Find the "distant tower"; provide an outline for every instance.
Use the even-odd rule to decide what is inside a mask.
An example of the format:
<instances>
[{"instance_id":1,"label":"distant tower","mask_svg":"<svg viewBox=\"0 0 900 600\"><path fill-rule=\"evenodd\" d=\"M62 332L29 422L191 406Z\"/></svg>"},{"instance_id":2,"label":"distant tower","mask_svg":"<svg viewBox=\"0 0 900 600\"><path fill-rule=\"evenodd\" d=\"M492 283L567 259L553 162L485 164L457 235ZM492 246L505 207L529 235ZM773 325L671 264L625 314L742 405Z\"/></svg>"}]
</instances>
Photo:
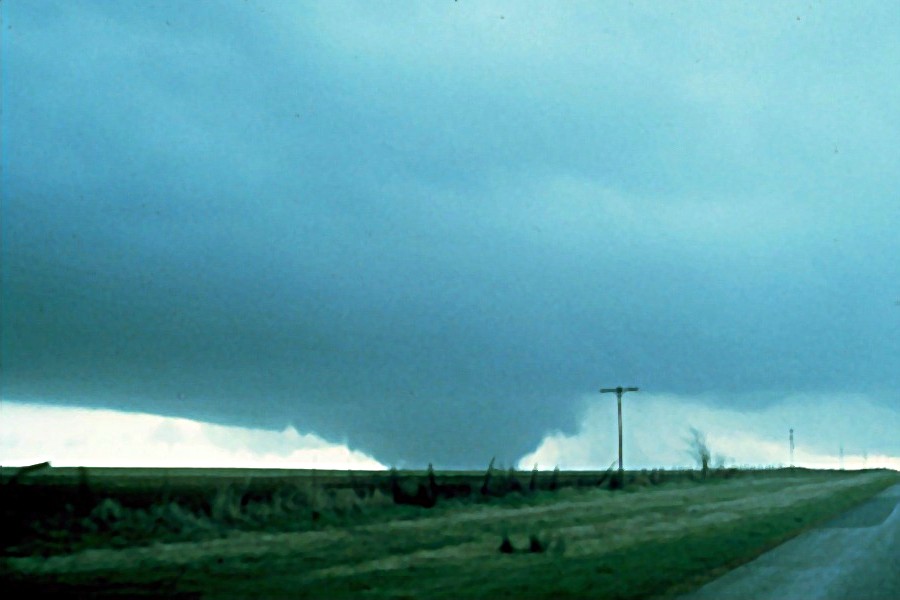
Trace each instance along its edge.
<instances>
[{"instance_id":1,"label":"distant tower","mask_svg":"<svg viewBox=\"0 0 900 600\"><path fill-rule=\"evenodd\" d=\"M840 469L843 470L844 468L844 448L842 444L841 443L839 450L840 465Z\"/></svg>"},{"instance_id":2,"label":"distant tower","mask_svg":"<svg viewBox=\"0 0 900 600\"><path fill-rule=\"evenodd\" d=\"M794 431L792 427L789 431L790 451L790 466L793 467L794 465L794 447L795 449L794 440Z\"/></svg>"}]
</instances>

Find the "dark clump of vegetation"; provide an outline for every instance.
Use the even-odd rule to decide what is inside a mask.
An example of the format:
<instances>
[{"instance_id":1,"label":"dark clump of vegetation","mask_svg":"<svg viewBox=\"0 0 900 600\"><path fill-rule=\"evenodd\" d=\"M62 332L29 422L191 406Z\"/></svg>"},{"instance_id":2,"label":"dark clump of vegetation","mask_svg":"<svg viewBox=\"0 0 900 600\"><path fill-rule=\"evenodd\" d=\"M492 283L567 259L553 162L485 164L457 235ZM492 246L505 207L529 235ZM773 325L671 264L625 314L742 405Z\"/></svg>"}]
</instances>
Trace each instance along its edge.
<instances>
[{"instance_id":1,"label":"dark clump of vegetation","mask_svg":"<svg viewBox=\"0 0 900 600\"><path fill-rule=\"evenodd\" d=\"M490 485L493 473L493 469L495 458L492 458L485 473L482 485L480 489L481 495L485 496L489 495L490 491Z\"/></svg>"},{"instance_id":2,"label":"dark clump of vegetation","mask_svg":"<svg viewBox=\"0 0 900 600\"><path fill-rule=\"evenodd\" d=\"M501 553L510 554L514 552L515 550L508 536L504 535L501 543L498 549Z\"/></svg>"},{"instance_id":3,"label":"dark clump of vegetation","mask_svg":"<svg viewBox=\"0 0 900 600\"><path fill-rule=\"evenodd\" d=\"M624 486L624 478L622 473L617 471L610 476L608 482L608 490L621 490Z\"/></svg>"},{"instance_id":4,"label":"dark clump of vegetation","mask_svg":"<svg viewBox=\"0 0 900 600\"><path fill-rule=\"evenodd\" d=\"M430 508L436 505L437 499L437 485L430 476L428 485L421 483L417 483L413 493L408 492L401 483L400 479L395 469L391 469L391 492L394 504L417 506L423 508Z\"/></svg>"},{"instance_id":5,"label":"dark clump of vegetation","mask_svg":"<svg viewBox=\"0 0 900 600\"><path fill-rule=\"evenodd\" d=\"M534 553L541 553L545 551L545 545L541 541L536 535L531 535L529 539L529 552Z\"/></svg>"},{"instance_id":6,"label":"dark clump of vegetation","mask_svg":"<svg viewBox=\"0 0 900 600\"><path fill-rule=\"evenodd\" d=\"M516 470L511 465L502 475L495 475L494 466L494 459L492 459L483 477L480 493L483 498L501 498L511 494L520 494L525 493L526 489L519 480ZM534 472L529 486L528 491L533 491L537 490L536 475Z\"/></svg>"},{"instance_id":7,"label":"dark clump of vegetation","mask_svg":"<svg viewBox=\"0 0 900 600\"><path fill-rule=\"evenodd\" d=\"M524 490L516 475L516 473L512 466L510 467L507 473L505 483L505 493L520 493Z\"/></svg>"}]
</instances>

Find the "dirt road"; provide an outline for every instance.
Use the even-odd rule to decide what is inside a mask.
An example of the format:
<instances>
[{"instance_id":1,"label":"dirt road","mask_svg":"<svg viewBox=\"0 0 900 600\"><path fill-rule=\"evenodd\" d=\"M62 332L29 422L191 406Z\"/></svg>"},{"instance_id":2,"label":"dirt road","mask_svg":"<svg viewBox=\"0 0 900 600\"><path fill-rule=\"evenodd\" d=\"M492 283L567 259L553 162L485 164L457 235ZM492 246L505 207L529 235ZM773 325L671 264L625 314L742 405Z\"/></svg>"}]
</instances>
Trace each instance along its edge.
<instances>
[{"instance_id":1,"label":"dirt road","mask_svg":"<svg viewBox=\"0 0 900 600\"><path fill-rule=\"evenodd\" d=\"M684 596L683 600L771 599L786 600L895 600L900 596L900 486L896 485L825 525L807 532L710 583L694 593Z\"/></svg>"}]
</instances>

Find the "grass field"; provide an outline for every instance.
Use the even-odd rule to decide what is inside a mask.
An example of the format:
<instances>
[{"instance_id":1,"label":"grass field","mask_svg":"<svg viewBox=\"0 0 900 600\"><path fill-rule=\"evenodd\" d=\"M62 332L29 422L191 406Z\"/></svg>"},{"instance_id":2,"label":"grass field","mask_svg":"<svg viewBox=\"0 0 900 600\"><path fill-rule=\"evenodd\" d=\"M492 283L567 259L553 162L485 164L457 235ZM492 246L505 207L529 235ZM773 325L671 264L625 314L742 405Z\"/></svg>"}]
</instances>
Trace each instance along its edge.
<instances>
[{"instance_id":1,"label":"grass field","mask_svg":"<svg viewBox=\"0 0 900 600\"><path fill-rule=\"evenodd\" d=\"M222 597L570 597L633 598L668 596L685 591L871 496L899 480L894 471L720 471L705 479L690 471L629 473L623 490L605 473L491 473L374 473L198 470L78 470L48 469L12 485L4 476L4 525L17 524L4 536L2 574L9 589L25 593L40 590L72 595Z\"/></svg>"}]
</instances>

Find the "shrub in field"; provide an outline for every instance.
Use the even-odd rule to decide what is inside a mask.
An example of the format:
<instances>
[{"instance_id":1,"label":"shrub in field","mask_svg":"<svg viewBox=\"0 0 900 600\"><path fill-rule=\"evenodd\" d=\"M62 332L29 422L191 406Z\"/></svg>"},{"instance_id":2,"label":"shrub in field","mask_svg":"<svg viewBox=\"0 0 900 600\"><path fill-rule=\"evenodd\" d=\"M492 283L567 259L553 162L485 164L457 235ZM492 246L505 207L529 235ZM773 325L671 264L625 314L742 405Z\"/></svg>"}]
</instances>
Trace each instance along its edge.
<instances>
[{"instance_id":1,"label":"shrub in field","mask_svg":"<svg viewBox=\"0 0 900 600\"><path fill-rule=\"evenodd\" d=\"M125 518L125 509L116 500L109 498L104 498L91 512L88 518L95 523L105 526L110 527L121 521Z\"/></svg>"},{"instance_id":2,"label":"shrub in field","mask_svg":"<svg viewBox=\"0 0 900 600\"><path fill-rule=\"evenodd\" d=\"M402 504L404 499L409 495L403 488L400 481L399 475L396 468L392 467L390 471L390 483L392 496L395 503Z\"/></svg>"},{"instance_id":3,"label":"shrub in field","mask_svg":"<svg viewBox=\"0 0 900 600\"><path fill-rule=\"evenodd\" d=\"M441 484L439 487L437 496L444 499L459 498L466 498L471 496L473 491L472 486L468 483L462 482L464 483Z\"/></svg>"},{"instance_id":4,"label":"shrub in field","mask_svg":"<svg viewBox=\"0 0 900 600\"><path fill-rule=\"evenodd\" d=\"M366 506L374 508L382 508L390 506L393 504L393 500L378 489L374 489L366 499Z\"/></svg>"},{"instance_id":5,"label":"shrub in field","mask_svg":"<svg viewBox=\"0 0 900 600\"><path fill-rule=\"evenodd\" d=\"M214 529L214 525L209 519L186 508L177 502L171 501L157 504L145 511L141 511L147 522L143 527L146 528L176 532L183 532L206 531Z\"/></svg>"},{"instance_id":6,"label":"shrub in field","mask_svg":"<svg viewBox=\"0 0 900 600\"><path fill-rule=\"evenodd\" d=\"M490 485L493 474L493 470L495 459L493 456L484 475L484 477L480 492L484 497L490 493Z\"/></svg>"},{"instance_id":7,"label":"shrub in field","mask_svg":"<svg viewBox=\"0 0 900 600\"><path fill-rule=\"evenodd\" d=\"M426 485L422 483L416 483L415 492L409 492L402 484L396 471L392 469L391 478L391 483L392 497L395 504L417 506L425 508L430 508L436 505L437 500L437 496L430 485Z\"/></svg>"},{"instance_id":8,"label":"shrub in field","mask_svg":"<svg viewBox=\"0 0 900 600\"><path fill-rule=\"evenodd\" d=\"M559 485L559 468L560 467L556 466L553 471L551 481L549 487L550 491L555 491Z\"/></svg>"},{"instance_id":9,"label":"shrub in field","mask_svg":"<svg viewBox=\"0 0 900 600\"><path fill-rule=\"evenodd\" d=\"M216 521L226 523L238 523L243 520L242 511L242 504L243 494L237 491L230 485L219 488L213 497L210 504L210 517Z\"/></svg>"},{"instance_id":10,"label":"shrub in field","mask_svg":"<svg viewBox=\"0 0 900 600\"><path fill-rule=\"evenodd\" d=\"M330 490L327 496L328 508L338 514L344 515L362 512L362 504L363 502L353 489L340 489Z\"/></svg>"},{"instance_id":11,"label":"shrub in field","mask_svg":"<svg viewBox=\"0 0 900 600\"><path fill-rule=\"evenodd\" d=\"M516 475L516 473L513 467L510 467L506 475L505 488L505 493L516 492L521 492L523 488Z\"/></svg>"},{"instance_id":12,"label":"shrub in field","mask_svg":"<svg viewBox=\"0 0 900 600\"><path fill-rule=\"evenodd\" d=\"M624 486L623 474L617 471L612 473L608 481L608 490L618 490L623 488Z\"/></svg>"},{"instance_id":13,"label":"shrub in field","mask_svg":"<svg viewBox=\"0 0 900 600\"><path fill-rule=\"evenodd\" d=\"M308 509L312 504L314 494L312 485L293 484L280 486L272 495L272 502L283 512L288 513L295 512L299 510Z\"/></svg>"}]
</instances>

